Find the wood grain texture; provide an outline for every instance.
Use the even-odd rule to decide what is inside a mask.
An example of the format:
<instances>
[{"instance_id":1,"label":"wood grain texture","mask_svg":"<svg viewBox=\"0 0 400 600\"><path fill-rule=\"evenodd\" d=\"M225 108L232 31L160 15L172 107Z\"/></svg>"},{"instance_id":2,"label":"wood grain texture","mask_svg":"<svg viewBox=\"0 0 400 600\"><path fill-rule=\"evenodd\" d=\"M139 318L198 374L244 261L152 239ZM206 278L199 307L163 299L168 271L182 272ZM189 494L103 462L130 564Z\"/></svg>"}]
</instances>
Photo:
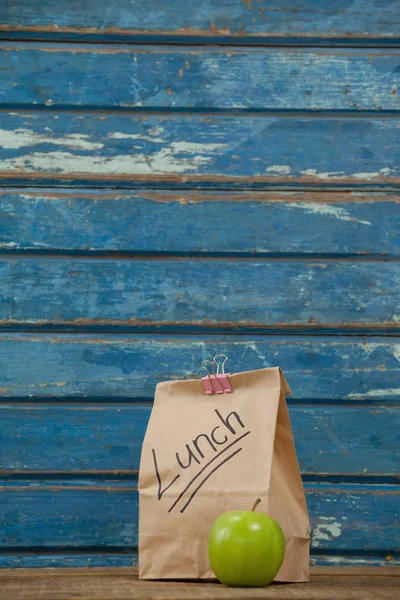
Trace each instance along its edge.
<instances>
[{"instance_id":1,"label":"wood grain texture","mask_svg":"<svg viewBox=\"0 0 400 600\"><path fill-rule=\"evenodd\" d=\"M74 405L62 405L30 404L10 405L0 404L0 475L35 472L91 473L104 471L128 474L138 470L143 439L152 406L119 404L109 405L88 404ZM367 477L373 474L397 474L400 460L400 409L385 407L290 406L290 415L300 468L304 474L358 474Z\"/></svg>"},{"instance_id":2,"label":"wood grain texture","mask_svg":"<svg viewBox=\"0 0 400 600\"><path fill-rule=\"evenodd\" d=\"M199 109L302 110L343 110L352 111L375 110L400 110L400 103L397 91L400 86L400 50L337 50L281 49L185 48L93 45L27 44L2 43L0 47L0 68L3 74L0 95L0 106L16 107L20 105L107 108Z\"/></svg>"},{"instance_id":3,"label":"wood grain texture","mask_svg":"<svg viewBox=\"0 0 400 600\"><path fill-rule=\"evenodd\" d=\"M0 323L4 326L18 324L72 326L83 329L93 325L112 325L130 328L145 326L153 328L191 326L196 328L257 329L301 327L338 328L381 327L397 329L399 325L400 285L400 271L398 262L318 262L200 259L188 261L184 259L163 259L117 260L106 258L90 261L85 258L15 258L0 258L0 275L4 288L0 302Z\"/></svg>"},{"instance_id":4,"label":"wood grain texture","mask_svg":"<svg viewBox=\"0 0 400 600\"><path fill-rule=\"evenodd\" d=\"M265 192L214 192L124 191L37 189L28 188L23 190L13 189L0 190L0 251L59 251L148 253L195 253L310 254L400 256L400 196L378 192L372 193L320 192Z\"/></svg>"},{"instance_id":5,"label":"wood grain texture","mask_svg":"<svg viewBox=\"0 0 400 600\"><path fill-rule=\"evenodd\" d=\"M400 120L388 118L334 118L282 117L162 116L135 117L129 114L111 113L93 115L65 112L57 114L40 112L20 113L1 113L0 118L0 176L22 184L32 179L47 181L117 183L139 184L146 182L195 184L199 185L232 184L337 184L351 186L370 184L395 184L400 182L399 148Z\"/></svg>"},{"instance_id":6,"label":"wood grain texture","mask_svg":"<svg viewBox=\"0 0 400 600\"><path fill-rule=\"evenodd\" d=\"M20 484L3 482L0 486L0 543L3 548L47 547L52 548L105 548L110 547L131 550L137 546L138 498L135 483L106 481L101 483L88 479L65 483L61 480L48 482L31 480ZM361 548L365 551L398 552L400 548L400 533L398 527L400 486L390 486L343 484L334 486L326 484L306 485L306 497L311 520L311 545L313 549L344 552Z\"/></svg>"},{"instance_id":7,"label":"wood grain texture","mask_svg":"<svg viewBox=\"0 0 400 600\"><path fill-rule=\"evenodd\" d=\"M398 569L339 569L319 568L311 569L311 583L300 585L274 585L259 589L229 588L215 583L175 582L165 581L161 582L141 581L137 580L137 569L98 568L93 570L81 569L34 571L27 569L21 569L17 571L3 571L0 576L0 600L7 600L11 597L16 600L80 600L103 600L107 599L122 600L151 598L155 600L217 600L221 599L244 600L259 598L274 598L284 600L334 600L339 596L348 600L381 600L396 600L400 577Z\"/></svg>"},{"instance_id":8,"label":"wood grain texture","mask_svg":"<svg viewBox=\"0 0 400 600\"><path fill-rule=\"evenodd\" d=\"M80 398L89 397L93 400L120 398L153 398L155 386L159 381L171 378L182 379L200 376L200 362L221 351L229 356L231 369L235 372L280 365L288 379L295 399L312 401L343 400L393 403L397 405L400 398L399 379L400 361L400 344L396 339L388 338L348 337L254 336L249 339L239 336L151 335L65 335L1 333L0 338L0 371L2 375L0 394L2 398L50 399L55 398Z\"/></svg>"},{"instance_id":9,"label":"wood grain texture","mask_svg":"<svg viewBox=\"0 0 400 600\"><path fill-rule=\"evenodd\" d=\"M63 7L50 0L24 0L22 11L20 2L5 1L2 6L1 29L8 35L12 32L48 32L53 36L64 32L77 35L92 35L101 34L131 36L165 36L172 35L189 38L198 36L226 38L230 41L235 38L252 37L256 41L263 37L284 38L304 37L308 40L318 37L330 39L343 38L350 44L355 36L366 40L377 38L398 39L400 20L399 1L383 2L379 0L343 0L339 3L327 3L316 0L304 0L300 3L293 0L276 0L273 5L265 0L239 2L232 0L217 3L213 0L205 0L199 4L194 0L183 3L167 0L160 0L153 9L149 10L147 0L120 0L117 11L105 1L90 0L83 5L79 0L69 0Z\"/></svg>"}]
</instances>

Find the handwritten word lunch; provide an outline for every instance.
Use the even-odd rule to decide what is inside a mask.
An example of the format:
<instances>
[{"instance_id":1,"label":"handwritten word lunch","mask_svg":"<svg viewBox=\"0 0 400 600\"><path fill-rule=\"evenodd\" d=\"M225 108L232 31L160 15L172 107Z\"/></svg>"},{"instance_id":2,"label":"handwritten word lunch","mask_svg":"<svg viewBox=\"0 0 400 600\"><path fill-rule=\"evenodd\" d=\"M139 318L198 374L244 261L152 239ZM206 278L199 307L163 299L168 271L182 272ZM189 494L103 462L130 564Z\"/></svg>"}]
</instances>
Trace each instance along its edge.
<instances>
[{"instance_id":1,"label":"handwritten word lunch","mask_svg":"<svg viewBox=\"0 0 400 600\"><path fill-rule=\"evenodd\" d=\"M197 493L206 482L216 471L240 452L243 448L236 448L233 452L226 455L227 451L248 435L251 431L238 435L245 426L238 413L233 411L224 418L218 409L214 410L219 422L209 434L201 433L194 438L191 442L186 444L184 452L175 452L177 473L169 483L164 483L161 478L158 459L154 448L152 450L155 472L158 484L158 501L162 498L165 492L173 486L180 478L183 470L188 469L194 462L202 467L180 492L167 512L171 512L193 484L204 474L203 478L199 481L194 489L190 489L190 494L185 503L180 510L181 514L185 511ZM207 458L211 450L214 454L211 459ZM208 470L209 465L213 465L212 469ZM221 456L223 460L217 462Z\"/></svg>"}]
</instances>

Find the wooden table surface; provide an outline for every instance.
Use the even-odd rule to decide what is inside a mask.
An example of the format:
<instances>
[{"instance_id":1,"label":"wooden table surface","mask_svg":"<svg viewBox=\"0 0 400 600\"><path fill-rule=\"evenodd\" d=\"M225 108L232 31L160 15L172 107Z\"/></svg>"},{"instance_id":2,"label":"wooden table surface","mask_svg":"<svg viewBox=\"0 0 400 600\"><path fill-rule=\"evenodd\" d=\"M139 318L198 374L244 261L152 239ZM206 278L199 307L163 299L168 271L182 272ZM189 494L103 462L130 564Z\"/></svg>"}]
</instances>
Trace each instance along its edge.
<instances>
[{"instance_id":1,"label":"wooden table surface","mask_svg":"<svg viewBox=\"0 0 400 600\"><path fill-rule=\"evenodd\" d=\"M277 584L262 588L230 588L216 583L172 582L160 582L138 581L137 568L45 569L20 569L4 570L0 572L0 600L124 600L149 598L155 600L235 599L266 598L293 600L297 599L312 600L343 600L396 599L400 597L400 568L321 568L312 568L311 582L307 584Z\"/></svg>"}]
</instances>

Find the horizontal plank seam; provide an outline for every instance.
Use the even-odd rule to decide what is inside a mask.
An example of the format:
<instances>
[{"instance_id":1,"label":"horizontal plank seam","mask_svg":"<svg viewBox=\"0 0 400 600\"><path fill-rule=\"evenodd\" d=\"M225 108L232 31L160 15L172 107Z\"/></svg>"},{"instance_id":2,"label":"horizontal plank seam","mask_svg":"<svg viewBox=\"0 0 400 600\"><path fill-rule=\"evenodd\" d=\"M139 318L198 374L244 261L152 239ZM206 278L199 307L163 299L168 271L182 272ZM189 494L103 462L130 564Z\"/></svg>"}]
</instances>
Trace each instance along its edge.
<instances>
[{"instance_id":1,"label":"horizontal plank seam","mask_svg":"<svg viewBox=\"0 0 400 600\"><path fill-rule=\"evenodd\" d=\"M36 546L22 547L18 546L6 548L0 547L0 555L4 556L11 555L31 555L70 554L74 556L91 553L96 554L128 554L137 552L137 546L92 546L82 547L78 549L72 546ZM313 548L311 552L311 556L347 556L384 557L389 554L395 558L399 554L396 552L391 552L379 548L372 550L357 549L349 550L323 549Z\"/></svg>"},{"instance_id":2,"label":"horizontal plank seam","mask_svg":"<svg viewBox=\"0 0 400 600\"><path fill-rule=\"evenodd\" d=\"M140 251L102 250L42 249L7 249L0 250L0 259L30 260L45 259L70 259L109 260L123 260L142 261L146 260L163 261L169 260L174 261L213 261L213 259L224 261L247 261L252 262L260 260L264 262L276 262L280 261L289 262L335 262L340 261L353 263L376 262L400 262L400 254L337 253L303 252L284 252L226 251L217 252L197 251L182 251L178 252L164 251Z\"/></svg>"},{"instance_id":3,"label":"horizontal plank seam","mask_svg":"<svg viewBox=\"0 0 400 600\"><path fill-rule=\"evenodd\" d=\"M203 202L215 203L223 201L231 203L246 202L267 205L288 205L301 203L307 205L324 202L320 196L327 197L326 203L343 204L349 204L349 206L367 205L382 203L400 204L400 197L384 190L372 193L368 192L350 192L344 191L338 192L324 187L323 191L306 191L293 193L281 192L259 192L252 190L248 192L234 189L229 191L221 197L222 190L185 190L185 203L194 204ZM143 188L139 190L135 189L123 188L123 194L113 188L102 187L96 188L46 187L37 187L33 184L29 186L0 186L0 198L12 194L29 196L24 200L34 200L36 194L40 194L40 200L48 202L70 199L100 200L117 202L122 198L133 202L138 199L181 206L183 201L181 197L176 197L176 190L163 188Z\"/></svg>"},{"instance_id":4,"label":"horizontal plank seam","mask_svg":"<svg viewBox=\"0 0 400 600\"><path fill-rule=\"evenodd\" d=\"M0 342L38 342L50 344L57 343L94 343L99 345L115 343L134 344L141 344L145 342L151 342L171 344L177 343L182 344L203 342L221 343L225 342L241 344L245 342L243 338L248 333L240 332L229 335L214 332L205 334L180 331L166 334L162 332L156 331L150 333L146 332L131 332L127 333L121 332L110 333L108 337L99 338L96 333L77 332L69 333L63 332L59 334L55 332L5 332L0 335ZM314 340L317 345L322 342L335 344L340 343L352 344L355 338L361 337L367 343L369 335L361 334L357 336L350 335L346 332L337 336L331 332L327 332ZM286 343L288 339L286 333L276 334L255 333L253 341L261 342L275 342ZM290 344L303 343L310 344L310 336L304 334L300 331L296 331L290 337ZM388 340L386 336L375 336L374 344L380 343L384 346L392 343L392 338Z\"/></svg>"},{"instance_id":5,"label":"horizontal plank seam","mask_svg":"<svg viewBox=\"0 0 400 600\"><path fill-rule=\"evenodd\" d=\"M290 338L301 335L308 339L313 337L317 339L328 335L333 337L348 336L354 338L372 338L381 337L398 339L400 335L400 326L397 322L385 325L371 324L352 324L347 326L341 326L321 324L320 327L303 325L282 327L264 325L255 325L251 327L239 323L229 326L225 325L209 327L195 324L191 325L184 322L171 325L165 325L161 322L130 325L114 323L96 324L76 324L43 322L33 323L22 322L10 324L0 322L0 333L41 334L77 334L81 335L98 333L104 335L135 335L148 334L156 338L164 335L223 335L227 337L240 336L247 336L253 339L257 336L268 338L279 336Z\"/></svg>"},{"instance_id":6,"label":"horizontal plank seam","mask_svg":"<svg viewBox=\"0 0 400 600\"><path fill-rule=\"evenodd\" d=\"M149 32L128 33L123 30L116 30L112 33L105 33L100 30L89 33L81 29L70 31L59 28L57 32L45 28L34 31L29 27L1 25L0 27L0 39L6 41L30 42L71 43L90 44L98 42L109 45L119 44L140 45L150 44L148 45L195 46L215 46L224 48L228 46L242 47L279 48L287 46L291 48L302 48L306 47L317 48L343 47L348 48L392 48L400 46L400 37L395 35L381 35L377 34L359 35L312 35L314 36L276 34L270 33L239 36L240 35L181 35L168 32L158 32L153 34Z\"/></svg>"},{"instance_id":7,"label":"horizontal plank seam","mask_svg":"<svg viewBox=\"0 0 400 600\"><path fill-rule=\"evenodd\" d=\"M18 546L8 548L0 547L0 556L4 556L16 554L21 555L26 555L37 554L41 555L46 554L62 554L66 553L79 556L80 555L89 553L98 554L127 554L138 551L136 546L128 547L130 546L88 546L79 549L73 546L36 546L22 547Z\"/></svg>"},{"instance_id":8,"label":"horizontal plank seam","mask_svg":"<svg viewBox=\"0 0 400 600\"><path fill-rule=\"evenodd\" d=\"M297 252L268 252L246 251L222 251L218 252L196 251L188 251L172 252L168 251L112 250L95 249L91 250L70 249L16 248L12 249L0 247L0 260L19 259L29 260L46 259L87 259L91 261L96 260L130 260L134 261L147 260L209 260L213 259L231 261L266 261L276 262L280 261L291 262L299 261L304 262L335 262L339 261L356 263L360 262L400 262L400 249L398 255L390 253L375 254L363 253L349 253Z\"/></svg>"},{"instance_id":9,"label":"horizontal plank seam","mask_svg":"<svg viewBox=\"0 0 400 600\"><path fill-rule=\"evenodd\" d=\"M11 186L22 191L34 185L37 190L48 189L49 185L53 186L54 192L58 189L64 189L76 190L85 187L90 190L94 188L121 192L129 190L131 192L140 192L145 189L149 191L190 192L260 192L324 192L367 193L372 192L400 194L400 183L376 183L372 184L367 182L338 184L327 183L323 185L319 184L286 181L281 183L259 182L256 177L252 182L237 181L233 179L229 181L185 180L187 181L155 181L151 180L143 181L139 180L133 176L128 180L123 178L112 182L108 179L84 178L77 178L75 172L68 176L58 178L53 176L45 178L35 175L27 174L24 178L6 175L0 173L0 190L3 188L7 189Z\"/></svg>"},{"instance_id":10,"label":"horizontal plank seam","mask_svg":"<svg viewBox=\"0 0 400 600\"><path fill-rule=\"evenodd\" d=\"M145 41L141 43L135 43L132 48L126 43L113 43L114 48L105 53L117 54L119 49L122 53L133 53L142 51L148 54L155 53L172 53L180 54L188 48L187 52L194 55L198 48L199 54L218 53L227 55L230 51L239 54L243 52L242 47L234 43L230 46L229 41L235 42L236 37L227 37L224 45L212 44L201 44L197 47L195 43L188 45L183 42L177 43L172 42L164 44L161 37L159 42ZM72 52L82 50L87 54L100 52L108 46L102 42L92 41L88 43L75 38L69 42L64 43L60 40L53 42L47 39L42 39L37 41L29 40L24 47L21 39L7 41L1 36L5 33L1 29L2 25L0 23L0 50L13 51L35 50L45 52L49 50L59 52ZM245 52L256 54L263 52L267 54L275 54L277 50L282 53L295 54L301 55L309 53L317 53L321 55L333 55L344 56L348 51L351 56L364 56L371 52L381 56L400 56L400 49L390 46L384 52L380 48L362 47L342 47L337 50L333 48L324 46L317 52L314 46L307 47L302 45L297 48L292 46L287 47L280 45L271 48L264 45L250 44L245 47Z\"/></svg>"},{"instance_id":11,"label":"horizontal plank seam","mask_svg":"<svg viewBox=\"0 0 400 600\"><path fill-rule=\"evenodd\" d=\"M6 333L0 336L0 342L9 341L24 342L69 343L95 343L99 345L113 343L139 344L150 341L181 344L186 343L206 342L221 343L225 340L220 334L207 334L207 335L187 333L171 334L167 337L162 332L158 335L155 333L138 333L126 335L123 333L116 333L111 335L107 338L100 338L95 334L78 333L70 334L41 334L37 331L35 335L18 332L19 333ZM338 337L330 333L318 339L318 344L322 341L328 343L337 344L338 342L345 343L353 343L353 336L346 334ZM287 341L285 335L267 336L259 334L254 341L264 342L266 339L281 343ZM298 332L290 338L290 344L295 343L309 343L308 336L303 336L301 332ZM383 346L387 345L387 339L383 337L373 342L376 343L381 342ZM243 335L239 334L236 341L234 338L233 342L243 343ZM227 336L227 342L232 343L232 336ZM368 336L363 336L367 342Z\"/></svg>"},{"instance_id":12,"label":"horizontal plank seam","mask_svg":"<svg viewBox=\"0 0 400 600\"><path fill-rule=\"evenodd\" d=\"M112 343L139 344L150 342L177 344L205 342L220 343L225 342L242 344L244 334L240 333L234 336L222 336L214 333L205 335L189 333L172 333L167 336L163 333L133 333L127 335L123 333L114 333L106 338L100 338L95 334L81 332L69 334L43 333L38 332L26 334L20 332L12 333L8 332L0 335L0 342L43 342L52 344L57 343L94 343L99 345ZM352 335L344 334L337 336L330 332L316 339L316 344L323 342L335 345L339 342L352 344L354 340ZM258 334L253 341L265 342L265 340L283 343L287 342L286 335L270 335ZM296 332L290 339L290 344L297 343L310 343L309 336L305 336L300 332ZM374 340L374 344L381 342L383 346L389 345L385 336ZM363 338L367 341L369 337L364 335Z\"/></svg>"},{"instance_id":13,"label":"horizontal plank seam","mask_svg":"<svg viewBox=\"0 0 400 600\"><path fill-rule=\"evenodd\" d=\"M19 409L34 410L36 407L41 409L46 408L84 408L88 410L100 407L116 408L117 406L124 407L151 407L153 403L153 397L125 397L121 396L113 397L79 396L42 397L28 396L10 396L2 395L0 398L0 409L18 408ZM327 398L313 399L288 397L287 400L289 407L305 408L310 407L329 407L329 409L342 409L347 407L356 408L389 408L391 409L400 408L400 395L399 398L394 397L383 399L379 397L360 400L343 398L339 399L335 398L331 399Z\"/></svg>"},{"instance_id":14,"label":"horizontal plank seam","mask_svg":"<svg viewBox=\"0 0 400 600\"><path fill-rule=\"evenodd\" d=\"M121 179L111 183L108 179L85 178L77 179L74 173L69 177L65 177L58 179L54 177L44 178L40 176L28 176L22 179L14 176L1 179L0 173L0 192L12 188L21 192L25 190L31 190L33 186L37 191L48 190L50 184L54 192L70 190L74 192L93 189L118 193L128 192L133 193L139 193L145 190L149 192L186 192L191 193L214 192L267 193L276 192L280 193L289 192L314 193L320 192L339 193L358 193L400 194L400 184L386 183L381 182L372 184L368 182L346 184L332 183L319 184L315 183L284 182L278 183L250 181L246 182L232 180L220 182L206 181L191 181L187 182L173 181L138 181L134 176L128 181Z\"/></svg>"},{"instance_id":15,"label":"horizontal plank seam","mask_svg":"<svg viewBox=\"0 0 400 600\"><path fill-rule=\"evenodd\" d=\"M81 482L87 483L88 478L94 486L100 482L100 487L107 484L111 485L121 482L137 483L139 470L125 471L113 470L95 471L77 471L73 472L63 471L54 472L38 471L28 471L18 472L14 470L12 471L0 471L0 487L9 484L9 490L19 486L24 482L40 483L55 482L62 484L62 482L79 484ZM304 484L331 484L340 486L342 484L361 486L379 485L396 486L400 486L400 475L384 474L345 474L314 473L302 472L302 479ZM71 489L68 485L65 490Z\"/></svg>"},{"instance_id":16,"label":"horizontal plank seam","mask_svg":"<svg viewBox=\"0 0 400 600\"><path fill-rule=\"evenodd\" d=\"M47 113L51 115L60 112L81 113L87 115L107 115L120 114L134 115L138 117L152 117L156 116L173 118L178 117L206 117L210 116L232 118L243 116L260 118L270 116L276 118L289 119L303 118L310 119L382 119L400 119L400 110L392 110L388 109L374 110L315 109L311 110L297 109L239 108L235 109L204 107L196 108L172 107L168 109L162 106L158 107L128 107L85 105L68 105L55 103L50 106L35 104L7 103L0 102L0 114L5 112L36 113Z\"/></svg>"},{"instance_id":17,"label":"horizontal plank seam","mask_svg":"<svg viewBox=\"0 0 400 600\"><path fill-rule=\"evenodd\" d=\"M74 475L70 478L56 477L46 479L46 473L43 477L11 478L4 477L0 479L0 492L17 490L18 491L40 492L46 490L71 491L75 490L100 492L104 491L127 492L137 492L137 474L130 476L100 478L95 475L94 477ZM394 482L387 483L375 482L343 481L337 482L323 479L316 481L304 481L305 493L332 494L340 494L351 493L400 495L400 479L393 475Z\"/></svg>"}]
</instances>

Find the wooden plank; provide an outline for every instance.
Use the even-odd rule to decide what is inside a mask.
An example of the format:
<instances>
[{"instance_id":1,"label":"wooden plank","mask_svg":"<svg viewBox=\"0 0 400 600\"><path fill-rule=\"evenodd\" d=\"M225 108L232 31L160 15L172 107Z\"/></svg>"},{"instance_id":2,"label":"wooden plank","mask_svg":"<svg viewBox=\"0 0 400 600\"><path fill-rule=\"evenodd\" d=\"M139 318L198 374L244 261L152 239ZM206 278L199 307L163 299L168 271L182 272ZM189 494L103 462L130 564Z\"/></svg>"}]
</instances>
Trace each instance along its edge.
<instances>
[{"instance_id":1,"label":"wooden plank","mask_svg":"<svg viewBox=\"0 0 400 600\"><path fill-rule=\"evenodd\" d=\"M400 84L399 61L399 50L333 49L264 49L182 48L137 46L79 45L2 43L0 47L0 68L3 74L0 95L0 106L16 107L20 105L107 108L203 109L298 110L388 110L399 111L400 105L397 90ZM290 85L286 82L290 72Z\"/></svg>"},{"instance_id":2,"label":"wooden plank","mask_svg":"<svg viewBox=\"0 0 400 600\"><path fill-rule=\"evenodd\" d=\"M151 409L150 405L134 405L124 404L104 405L98 404L62 405L31 404L8 405L0 404L0 437L2 444L0 451L0 475L35 472L70 472L79 473L108 472L133 473L139 469L141 448ZM348 406L290 406L290 414L299 462L302 472L308 474L359 474L367 478L373 474L397 474L400 460L400 411L396 408L379 407L371 408ZM37 446L40 431L40 453Z\"/></svg>"},{"instance_id":3,"label":"wooden plank","mask_svg":"<svg viewBox=\"0 0 400 600\"><path fill-rule=\"evenodd\" d=\"M46 189L0 189L0 250L57 251L107 252L216 253L362 255L400 256L400 196L381 192L370 193L326 192L217 192L121 191Z\"/></svg>"},{"instance_id":4,"label":"wooden plank","mask_svg":"<svg viewBox=\"0 0 400 600\"><path fill-rule=\"evenodd\" d=\"M138 499L135 484L128 481L120 482L105 481L101 483L87 479L83 481L76 480L72 482L52 481L48 483L41 481L32 481L11 484L3 481L0 487L0 546L6 548L51 547L63 548L107 547L131 549L137 547ZM361 549L365 551L397 552L400 548L400 533L398 528L399 486L331 485L321 484L306 487L307 502L311 520L311 543L313 549L343 552Z\"/></svg>"},{"instance_id":5,"label":"wooden plank","mask_svg":"<svg viewBox=\"0 0 400 600\"><path fill-rule=\"evenodd\" d=\"M259 598L322 600L332 600L338 596L350 600L375 600L379 599L392 600L398 597L399 571L395 569L382 569L378 571L362 568L357 570L344 568L335 571L328 569L319 568L311 570L311 583L299 585L273 585L266 588L230 588L210 582L188 582L166 581L161 582L141 581L137 580L137 569L98 568L89 570L85 569L56 569L41 571L25 569L16 571L3 571L0 576L1 591L0 599L7 600L11 597L16 600L53 600L70 599L93 600L106 599L122 600L152 598L156 600L194 600L199 598L213 600L224 599L245 600Z\"/></svg>"},{"instance_id":6,"label":"wooden plank","mask_svg":"<svg viewBox=\"0 0 400 600\"><path fill-rule=\"evenodd\" d=\"M352 566L345 567L343 566L319 566L311 567L310 571L312 575L319 576L328 574L331 575L348 576L352 577L357 576L373 577L377 576L398 577L400 576L400 571L396 568L392 569L387 563L384 569L366 565Z\"/></svg>"},{"instance_id":7,"label":"wooden plank","mask_svg":"<svg viewBox=\"0 0 400 600\"><path fill-rule=\"evenodd\" d=\"M354 570L368 568L372 571L378 570L381 572L391 570L395 573L400 565L400 557L389 553L378 556L374 556L370 554L362 554L362 551L359 555L352 553L348 555L332 554L317 554L310 557L311 572L317 574L319 570L330 568L334 571L345 568L350 570ZM30 564L34 567L43 566L51 566L50 562L42 562L38 560L35 565L33 559ZM77 566L91 566L88 562L79 564L77 560L74 564ZM18 564L17 560L13 563L9 562L11 569ZM57 560L54 555L47 560ZM21 565L25 563L20 555ZM71 555L67 559L72 560ZM104 562L102 566L108 566ZM25 565L28 567L28 560ZM64 566L60 562L59 566ZM378 575L378 571L373 573Z\"/></svg>"},{"instance_id":8,"label":"wooden plank","mask_svg":"<svg viewBox=\"0 0 400 600\"><path fill-rule=\"evenodd\" d=\"M126 328L191 327L199 329L271 329L310 328L333 329L381 328L394 329L399 328L400 273L399 262L378 262L290 261L198 259L189 261L181 258L121 260L102 258L92 261L85 258L24 258L16 257L0 259L0 276L4 289L0 306L0 325L5 326L29 324L33 326L70 326L79 329L94 326L114 326Z\"/></svg>"},{"instance_id":9,"label":"wooden plank","mask_svg":"<svg viewBox=\"0 0 400 600\"><path fill-rule=\"evenodd\" d=\"M60 5L40 0L24 0L22 11L19 2L8 2L2 7L1 30L10 37L10 32L30 32L39 35L47 32L51 38L63 33L77 36L106 35L113 39L116 35L134 39L138 37L160 36L222 38L231 41L237 38L250 37L256 42L265 37L275 39L277 43L282 38L304 38L311 42L315 36L327 39L345 38L348 44L356 37L362 38L364 43L371 39L382 38L389 41L397 38L400 24L400 6L398 0L386 3L376 0L361 1L343 0L338 4L310 1L298 3L294 0L276 1L272 4L264 0L240 2L229 0L217 4L214 0L205 0L200 3L190 0L184 3L167 0L159 0L155 10L148 10L147 0L120 0L117 11L110 9L110 5L103 0L86 2L84 6L77 0L68 0L68 10Z\"/></svg>"},{"instance_id":10,"label":"wooden plank","mask_svg":"<svg viewBox=\"0 0 400 600\"><path fill-rule=\"evenodd\" d=\"M200 362L221 351L230 357L230 369L234 372L280 365L287 377L295 398L311 401L343 400L398 404L400 397L399 381L400 347L398 340L391 338L342 337L254 336L247 339L243 336L150 335L74 335L1 333L0 338L0 371L2 375L0 394L2 398L50 399L55 398L89 398L97 400L119 398L153 398L155 386L158 382L169 378L182 379L200 376Z\"/></svg>"},{"instance_id":11,"label":"wooden plank","mask_svg":"<svg viewBox=\"0 0 400 600\"><path fill-rule=\"evenodd\" d=\"M137 184L156 181L158 185L176 183L207 185L230 182L234 184L334 184L358 186L362 184L395 184L400 182L400 165L397 151L400 120L392 118L360 118L233 116L158 116L136 117L131 114L78 114L74 112L44 113L39 111L26 113L1 113L0 176L21 183L33 179L44 181L119 183Z\"/></svg>"},{"instance_id":12,"label":"wooden plank","mask_svg":"<svg viewBox=\"0 0 400 600\"><path fill-rule=\"evenodd\" d=\"M111 549L98 551L90 550L86 552L82 550L74 551L73 549L60 551L42 550L35 548L31 552L27 549L18 552L14 551L1 551L0 556L0 567L2 575L5 569L12 569L14 574L16 569L31 568L38 574L40 569L69 567L68 570L79 567L89 567L98 569L102 567L113 568L121 567L125 569L138 564L138 554L134 551L130 552L126 551L119 552ZM322 565L310 567L313 580L319 569L336 568L342 570L363 569L367 568L377 575L384 571L387 576L391 573L397 573L400 566L400 559L389 553L374 556L370 554L329 554L323 555L319 554L311 554L310 565ZM380 571L375 573L373 569Z\"/></svg>"},{"instance_id":13,"label":"wooden plank","mask_svg":"<svg viewBox=\"0 0 400 600\"><path fill-rule=\"evenodd\" d=\"M35 549L31 552L26 549L21 551L13 552L12 550L8 552L3 550L0 554L0 579L6 568L19 571L24 568L30 568L35 569L36 573L39 573L39 569L51 569L68 567L68 570L75 568L87 567L96 568L106 567L111 568L123 567L124 569L138 564L138 552L134 551L130 552L126 551L121 552L113 551L112 549L99 551L89 550L85 552L82 550L74 551L73 549L61 551L41 550ZM383 556L375 558L373 565L380 565L385 566L386 562Z\"/></svg>"}]
</instances>

